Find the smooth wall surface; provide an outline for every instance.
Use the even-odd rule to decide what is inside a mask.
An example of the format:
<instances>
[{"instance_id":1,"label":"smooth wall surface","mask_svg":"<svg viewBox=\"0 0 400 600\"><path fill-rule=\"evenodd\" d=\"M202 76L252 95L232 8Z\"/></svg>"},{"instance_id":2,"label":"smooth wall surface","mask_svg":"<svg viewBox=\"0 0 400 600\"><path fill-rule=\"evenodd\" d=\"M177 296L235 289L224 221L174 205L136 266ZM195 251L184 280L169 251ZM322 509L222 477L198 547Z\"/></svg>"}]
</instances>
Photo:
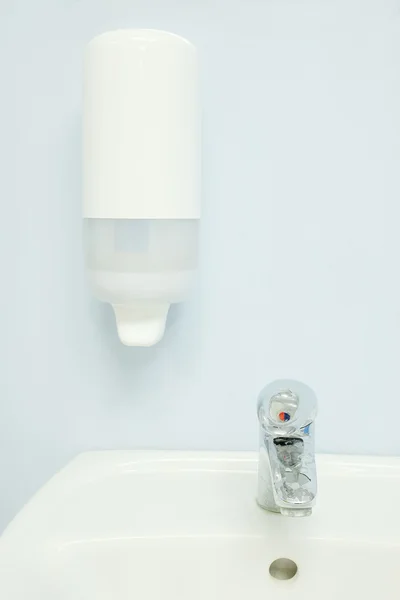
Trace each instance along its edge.
<instances>
[{"instance_id":1,"label":"smooth wall surface","mask_svg":"<svg viewBox=\"0 0 400 600\"><path fill-rule=\"evenodd\" d=\"M400 258L400 0L18 0L3 0L0 6L0 41L1 211L0 412L0 530L40 485L77 453L86 449L134 447L156 448L249 449L257 448L256 397L261 387L276 377L298 378L315 388L320 400L317 447L322 452L400 454L399 418ZM92 300L84 279L81 245L81 181L80 164L82 57L85 44L97 33L118 27L150 27L166 29L187 37L197 45L201 58L204 117L203 136L203 205L201 275L194 302L173 312L166 338L154 349L128 349L119 344L110 307Z\"/></svg>"}]
</instances>

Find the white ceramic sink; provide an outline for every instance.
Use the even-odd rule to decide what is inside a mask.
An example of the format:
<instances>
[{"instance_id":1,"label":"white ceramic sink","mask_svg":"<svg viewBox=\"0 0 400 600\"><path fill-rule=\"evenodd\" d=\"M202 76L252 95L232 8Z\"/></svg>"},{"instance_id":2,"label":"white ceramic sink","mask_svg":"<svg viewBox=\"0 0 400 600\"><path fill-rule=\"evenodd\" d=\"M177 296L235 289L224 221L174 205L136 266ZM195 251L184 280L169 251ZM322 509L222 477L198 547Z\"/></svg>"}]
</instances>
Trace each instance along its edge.
<instances>
[{"instance_id":1,"label":"white ceramic sink","mask_svg":"<svg viewBox=\"0 0 400 600\"><path fill-rule=\"evenodd\" d=\"M100 452L81 455L45 486L10 525L0 540L0 596L1 600L258 600L338 600L399 600L400 593L400 459L322 456L318 458L319 491L318 502L312 517L292 519L264 512L255 503L257 458L254 454L216 453ZM277 558L289 558L297 564L298 572L291 580L275 580L269 573L270 564Z\"/></svg>"}]
</instances>

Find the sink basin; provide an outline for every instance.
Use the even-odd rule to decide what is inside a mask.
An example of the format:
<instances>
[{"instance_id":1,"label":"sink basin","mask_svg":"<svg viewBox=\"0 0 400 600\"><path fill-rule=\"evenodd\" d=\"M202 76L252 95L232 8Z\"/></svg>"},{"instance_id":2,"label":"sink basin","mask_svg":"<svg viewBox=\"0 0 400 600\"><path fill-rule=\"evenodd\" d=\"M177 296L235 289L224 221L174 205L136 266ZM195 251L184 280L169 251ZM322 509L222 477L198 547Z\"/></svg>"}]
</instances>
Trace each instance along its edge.
<instances>
[{"instance_id":1,"label":"sink basin","mask_svg":"<svg viewBox=\"0 0 400 600\"><path fill-rule=\"evenodd\" d=\"M48 483L17 516L0 539L0 598L6 600L184 600L243 600L264 598L274 600L354 600L400 599L400 459L332 456L319 456L317 460L319 483L318 503L311 517L292 519L263 511L256 505L257 457L254 453L89 452L78 457ZM270 570L270 566L276 559L290 559L290 563L280 562Z\"/></svg>"}]
</instances>

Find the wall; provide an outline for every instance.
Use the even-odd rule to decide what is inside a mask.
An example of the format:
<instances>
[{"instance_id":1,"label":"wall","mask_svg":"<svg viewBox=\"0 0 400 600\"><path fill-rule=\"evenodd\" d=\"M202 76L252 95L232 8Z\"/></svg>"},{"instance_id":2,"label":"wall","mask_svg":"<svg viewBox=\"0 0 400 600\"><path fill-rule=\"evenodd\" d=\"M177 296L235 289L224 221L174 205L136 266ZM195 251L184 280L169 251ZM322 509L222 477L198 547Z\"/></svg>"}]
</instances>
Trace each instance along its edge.
<instances>
[{"instance_id":1,"label":"wall","mask_svg":"<svg viewBox=\"0 0 400 600\"><path fill-rule=\"evenodd\" d=\"M0 468L1 478L0 529L40 485L78 452L88 449L121 447L255 449L257 441L255 401L259 389L271 379L283 376L298 378L313 386L319 395L318 449L325 452L400 454L398 369L400 326L400 206L400 1L394 0L68 0L2 0L0 21L1 57L1 151L3 170L0 181L3 231L1 237L1 325ZM201 55L204 116L204 207L200 285L193 303L174 311L165 340L153 349L128 349L118 343L111 309L92 300L85 283L82 263L80 207L81 184L80 163L82 55L86 42L101 31L121 27L151 27L171 30L193 40Z\"/></svg>"}]
</instances>

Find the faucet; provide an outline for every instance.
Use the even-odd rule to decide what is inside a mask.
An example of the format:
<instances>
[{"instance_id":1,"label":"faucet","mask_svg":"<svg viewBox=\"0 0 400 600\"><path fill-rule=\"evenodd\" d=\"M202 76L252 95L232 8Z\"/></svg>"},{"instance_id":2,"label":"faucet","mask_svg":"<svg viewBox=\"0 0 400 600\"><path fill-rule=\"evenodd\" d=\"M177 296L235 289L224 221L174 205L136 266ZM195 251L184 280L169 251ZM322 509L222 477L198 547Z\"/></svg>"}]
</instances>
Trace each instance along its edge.
<instances>
[{"instance_id":1,"label":"faucet","mask_svg":"<svg viewBox=\"0 0 400 600\"><path fill-rule=\"evenodd\" d=\"M260 429L260 443L258 477L258 492L257 501L260 507L286 516L297 517L311 515L317 492L317 486L314 443L314 421L317 411L317 400L314 391L305 384L292 380L277 380L266 386L260 393L257 406Z\"/></svg>"}]
</instances>

